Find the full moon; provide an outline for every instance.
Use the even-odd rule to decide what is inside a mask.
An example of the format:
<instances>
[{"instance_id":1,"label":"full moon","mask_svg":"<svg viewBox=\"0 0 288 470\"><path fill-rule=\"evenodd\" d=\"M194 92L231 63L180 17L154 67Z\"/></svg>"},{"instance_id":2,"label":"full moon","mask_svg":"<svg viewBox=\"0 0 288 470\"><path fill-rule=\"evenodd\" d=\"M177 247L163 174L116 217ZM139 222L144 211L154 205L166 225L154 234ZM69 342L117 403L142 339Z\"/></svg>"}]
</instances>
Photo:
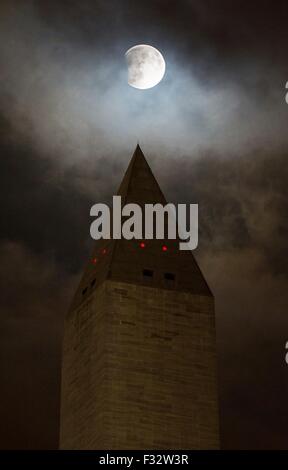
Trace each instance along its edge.
<instances>
[{"instance_id":1,"label":"full moon","mask_svg":"<svg viewBox=\"0 0 288 470\"><path fill-rule=\"evenodd\" d=\"M162 79L165 73L165 62L161 53L155 48L149 45L136 45L128 50L125 55L128 68L128 84L133 87L140 89L148 89L157 85Z\"/></svg>"}]
</instances>

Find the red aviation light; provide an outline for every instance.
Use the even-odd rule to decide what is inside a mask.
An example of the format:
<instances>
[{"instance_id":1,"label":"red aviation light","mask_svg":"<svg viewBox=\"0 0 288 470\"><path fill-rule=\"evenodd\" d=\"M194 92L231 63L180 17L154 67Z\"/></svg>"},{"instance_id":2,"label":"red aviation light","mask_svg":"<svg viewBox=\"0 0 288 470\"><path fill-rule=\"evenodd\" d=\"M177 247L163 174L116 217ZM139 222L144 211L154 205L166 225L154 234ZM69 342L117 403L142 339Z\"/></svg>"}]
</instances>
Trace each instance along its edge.
<instances>
[{"instance_id":1,"label":"red aviation light","mask_svg":"<svg viewBox=\"0 0 288 470\"><path fill-rule=\"evenodd\" d=\"M92 261L93 264L96 264L97 262L97 258L93 258Z\"/></svg>"},{"instance_id":2,"label":"red aviation light","mask_svg":"<svg viewBox=\"0 0 288 470\"><path fill-rule=\"evenodd\" d=\"M168 251L168 247L165 245L162 246L162 251L164 252Z\"/></svg>"},{"instance_id":3,"label":"red aviation light","mask_svg":"<svg viewBox=\"0 0 288 470\"><path fill-rule=\"evenodd\" d=\"M142 242L139 244L140 248L144 249L146 246L144 242Z\"/></svg>"}]
</instances>

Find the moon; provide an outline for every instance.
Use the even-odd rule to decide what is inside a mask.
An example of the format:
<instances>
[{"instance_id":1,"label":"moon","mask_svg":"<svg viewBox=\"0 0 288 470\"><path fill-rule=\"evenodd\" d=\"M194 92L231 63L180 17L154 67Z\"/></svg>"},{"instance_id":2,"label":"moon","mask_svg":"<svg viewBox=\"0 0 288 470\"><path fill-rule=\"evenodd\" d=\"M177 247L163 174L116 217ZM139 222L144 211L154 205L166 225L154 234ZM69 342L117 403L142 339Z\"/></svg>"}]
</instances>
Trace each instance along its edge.
<instances>
[{"instance_id":1,"label":"moon","mask_svg":"<svg viewBox=\"0 0 288 470\"><path fill-rule=\"evenodd\" d=\"M151 88L157 85L162 79L165 73L166 66L165 61L161 53L155 48L149 45L135 45L127 51L125 55L128 69L128 84L131 86L142 90Z\"/></svg>"}]
</instances>

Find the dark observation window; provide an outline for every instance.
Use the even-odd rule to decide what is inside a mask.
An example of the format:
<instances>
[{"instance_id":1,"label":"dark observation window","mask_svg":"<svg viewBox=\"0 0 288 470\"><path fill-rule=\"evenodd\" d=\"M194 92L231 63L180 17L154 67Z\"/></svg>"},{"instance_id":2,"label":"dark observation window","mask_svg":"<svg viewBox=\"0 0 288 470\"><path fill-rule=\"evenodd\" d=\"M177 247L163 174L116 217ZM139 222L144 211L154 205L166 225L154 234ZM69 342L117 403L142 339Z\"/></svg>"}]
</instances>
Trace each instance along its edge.
<instances>
[{"instance_id":1,"label":"dark observation window","mask_svg":"<svg viewBox=\"0 0 288 470\"><path fill-rule=\"evenodd\" d=\"M86 295L85 294L87 291L87 286L84 290L83 288L82 295Z\"/></svg>"},{"instance_id":2,"label":"dark observation window","mask_svg":"<svg viewBox=\"0 0 288 470\"><path fill-rule=\"evenodd\" d=\"M93 287L95 285L96 281L96 279L93 279L91 282L91 287Z\"/></svg>"},{"instance_id":3,"label":"dark observation window","mask_svg":"<svg viewBox=\"0 0 288 470\"><path fill-rule=\"evenodd\" d=\"M165 273L164 276L165 279L168 280L174 281L175 279L175 274L171 273Z\"/></svg>"},{"instance_id":4,"label":"dark observation window","mask_svg":"<svg viewBox=\"0 0 288 470\"><path fill-rule=\"evenodd\" d=\"M144 269L143 272L143 276L146 277L153 277L153 271L148 269Z\"/></svg>"}]
</instances>

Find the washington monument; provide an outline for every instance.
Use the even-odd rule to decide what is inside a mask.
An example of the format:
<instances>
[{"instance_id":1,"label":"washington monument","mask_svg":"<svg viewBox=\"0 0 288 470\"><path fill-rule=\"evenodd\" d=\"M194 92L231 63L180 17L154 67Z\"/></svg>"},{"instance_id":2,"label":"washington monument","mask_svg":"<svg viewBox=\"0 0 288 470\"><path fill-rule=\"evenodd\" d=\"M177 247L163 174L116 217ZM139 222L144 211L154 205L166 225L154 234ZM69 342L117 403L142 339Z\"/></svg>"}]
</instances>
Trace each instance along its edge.
<instances>
[{"instance_id":1,"label":"washington monument","mask_svg":"<svg viewBox=\"0 0 288 470\"><path fill-rule=\"evenodd\" d=\"M218 401L216 355L214 298L195 260L191 251L181 251L177 240L166 239L162 240L102 240L95 241L93 252L84 270L83 275L65 320L62 369L60 439L60 449L219 449ZM167 204L163 195L139 146L137 146L118 192L125 204L136 203L140 205L155 203Z\"/></svg>"}]
</instances>

